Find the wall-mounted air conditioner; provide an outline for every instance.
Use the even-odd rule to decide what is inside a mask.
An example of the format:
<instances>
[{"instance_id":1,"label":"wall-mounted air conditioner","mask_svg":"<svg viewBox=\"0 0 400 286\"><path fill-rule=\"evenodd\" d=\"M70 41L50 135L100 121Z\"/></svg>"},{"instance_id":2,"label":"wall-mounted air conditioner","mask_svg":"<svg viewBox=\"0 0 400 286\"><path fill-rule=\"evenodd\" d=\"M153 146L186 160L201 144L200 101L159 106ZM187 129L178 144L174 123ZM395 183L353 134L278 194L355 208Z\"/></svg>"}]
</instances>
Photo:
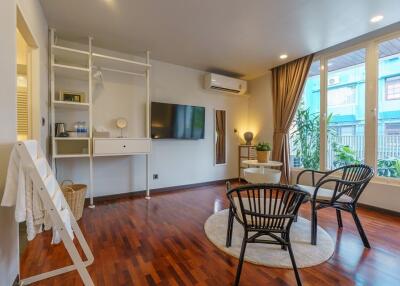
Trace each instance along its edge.
<instances>
[{"instance_id":1,"label":"wall-mounted air conditioner","mask_svg":"<svg viewBox=\"0 0 400 286\"><path fill-rule=\"evenodd\" d=\"M219 91L228 93L242 95L246 93L247 89L247 82L243 80L238 79L225 76L212 73L207 73L205 76L205 88Z\"/></svg>"},{"instance_id":2,"label":"wall-mounted air conditioner","mask_svg":"<svg viewBox=\"0 0 400 286\"><path fill-rule=\"evenodd\" d=\"M340 77L338 76L333 76L328 79L328 84L329 86L334 85L336 85L340 83Z\"/></svg>"}]
</instances>

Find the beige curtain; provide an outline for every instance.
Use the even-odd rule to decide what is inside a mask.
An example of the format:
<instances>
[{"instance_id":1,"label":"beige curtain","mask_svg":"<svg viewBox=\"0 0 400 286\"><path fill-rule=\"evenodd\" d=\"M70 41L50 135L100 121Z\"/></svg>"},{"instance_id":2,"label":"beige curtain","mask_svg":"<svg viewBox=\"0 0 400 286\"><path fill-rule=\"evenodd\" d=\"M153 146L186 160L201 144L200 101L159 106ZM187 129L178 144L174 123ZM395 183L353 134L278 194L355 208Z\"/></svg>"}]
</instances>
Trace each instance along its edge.
<instances>
[{"instance_id":1,"label":"beige curtain","mask_svg":"<svg viewBox=\"0 0 400 286\"><path fill-rule=\"evenodd\" d=\"M290 183L289 141L289 129L300 101L302 93L312 61L314 55L310 55L272 69L273 95L274 134L272 156L273 160L275 160L283 162L282 173L282 181L285 183Z\"/></svg>"}]
</instances>

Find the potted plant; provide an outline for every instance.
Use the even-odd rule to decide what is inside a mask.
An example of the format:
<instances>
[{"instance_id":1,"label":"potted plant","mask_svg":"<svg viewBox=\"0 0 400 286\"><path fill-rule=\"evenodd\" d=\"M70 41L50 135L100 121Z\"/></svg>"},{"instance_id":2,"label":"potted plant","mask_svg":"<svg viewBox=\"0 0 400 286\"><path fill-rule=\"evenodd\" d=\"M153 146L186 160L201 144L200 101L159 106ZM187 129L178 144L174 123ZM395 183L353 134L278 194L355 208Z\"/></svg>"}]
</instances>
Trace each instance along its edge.
<instances>
[{"instance_id":1,"label":"potted plant","mask_svg":"<svg viewBox=\"0 0 400 286\"><path fill-rule=\"evenodd\" d=\"M271 150L272 149L270 143L265 142L261 142L256 145L257 156L257 161L261 163L266 163L269 161Z\"/></svg>"}]
</instances>

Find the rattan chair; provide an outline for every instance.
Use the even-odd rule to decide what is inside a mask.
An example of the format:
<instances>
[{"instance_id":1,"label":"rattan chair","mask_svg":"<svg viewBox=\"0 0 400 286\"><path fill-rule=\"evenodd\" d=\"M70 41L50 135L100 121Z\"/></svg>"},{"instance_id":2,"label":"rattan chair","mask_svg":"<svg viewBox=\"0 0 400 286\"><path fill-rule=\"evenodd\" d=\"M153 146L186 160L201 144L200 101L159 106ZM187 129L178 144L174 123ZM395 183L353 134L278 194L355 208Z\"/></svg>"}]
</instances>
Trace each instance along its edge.
<instances>
[{"instance_id":1,"label":"rattan chair","mask_svg":"<svg viewBox=\"0 0 400 286\"><path fill-rule=\"evenodd\" d=\"M227 196L230 202L226 246L231 247L234 217L243 227L244 233L234 286L238 286L239 282L247 243L261 243L281 245L282 249L288 250L298 286L302 283L296 265L290 241L290 228L302 202L308 194L297 187L274 184L265 184L247 185L231 189L229 183L227 185ZM264 238L260 237L268 236Z\"/></svg>"},{"instance_id":2,"label":"rattan chair","mask_svg":"<svg viewBox=\"0 0 400 286\"><path fill-rule=\"evenodd\" d=\"M341 167L331 171L325 172L313 170L305 170L299 173L297 177L297 186L310 194L310 198L312 210L311 244L316 245L317 241L317 210L325 208L331 207L336 209L337 219L339 228L343 227L341 215L341 211L346 211L351 213L352 215L363 243L366 248L370 248L369 242L356 212L357 204L359 198L374 174L372 168L363 164L356 164ZM307 173L311 173L312 186L300 185L300 178ZM316 174L323 175L317 182L315 176ZM332 189L321 188L326 185Z\"/></svg>"}]
</instances>

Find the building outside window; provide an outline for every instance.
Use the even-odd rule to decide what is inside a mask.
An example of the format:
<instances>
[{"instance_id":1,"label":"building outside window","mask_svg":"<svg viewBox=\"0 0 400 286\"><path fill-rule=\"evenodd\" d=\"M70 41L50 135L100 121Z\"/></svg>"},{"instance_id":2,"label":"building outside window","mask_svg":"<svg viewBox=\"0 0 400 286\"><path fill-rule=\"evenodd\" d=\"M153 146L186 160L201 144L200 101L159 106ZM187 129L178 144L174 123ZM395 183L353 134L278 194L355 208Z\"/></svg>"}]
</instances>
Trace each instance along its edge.
<instances>
[{"instance_id":1,"label":"building outside window","mask_svg":"<svg viewBox=\"0 0 400 286\"><path fill-rule=\"evenodd\" d=\"M330 96L328 98L328 106L340 106L356 104L357 91L355 86L345 86L343 87L329 89Z\"/></svg>"},{"instance_id":2,"label":"building outside window","mask_svg":"<svg viewBox=\"0 0 400 286\"><path fill-rule=\"evenodd\" d=\"M396 76L394 77L386 78L385 81L385 99L388 100L399 100L400 98L400 76Z\"/></svg>"},{"instance_id":3,"label":"building outside window","mask_svg":"<svg viewBox=\"0 0 400 286\"><path fill-rule=\"evenodd\" d=\"M400 178L400 38L395 38L391 40L382 42L378 46L379 55L378 68L378 103L377 107L378 123L377 170L378 176Z\"/></svg>"},{"instance_id":4,"label":"building outside window","mask_svg":"<svg viewBox=\"0 0 400 286\"><path fill-rule=\"evenodd\" d=\"M385 135L388 136L400 136L400 122L395 122L397 123L385 123Z\"/></svg>"}]
</instances>

